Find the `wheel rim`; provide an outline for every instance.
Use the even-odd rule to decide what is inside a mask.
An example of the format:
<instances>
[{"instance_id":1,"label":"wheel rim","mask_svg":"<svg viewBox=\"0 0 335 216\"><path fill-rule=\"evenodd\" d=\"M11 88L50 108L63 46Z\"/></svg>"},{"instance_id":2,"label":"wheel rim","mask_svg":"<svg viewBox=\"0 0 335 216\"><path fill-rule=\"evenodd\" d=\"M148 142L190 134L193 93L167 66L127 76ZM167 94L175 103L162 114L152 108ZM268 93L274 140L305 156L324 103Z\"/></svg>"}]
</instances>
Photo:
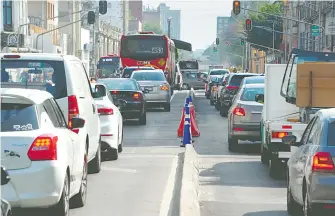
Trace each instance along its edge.
<instances>
[{"instance_id":1,"label":"wheel rim","mask_svg":"<svg viewBox=\"0 0 335 216\"><path fill-rule=\"evenodd\" d=\"M65 215L68 215L69 213L69 185L67 177L65 182L64 189L64 209Z\"/></svg>"},{"instance_id":2,"label":"wheel rim","mask_svg":"<svg viewBox=\"0 0 335 216\"><path fill-rule=\"evenodd\" d=\"M84 161L83 174L81 186L81 195L84 201L85 199L86 201L87 191L87 178L88 174L87 169L87 157L86 155Z\"/></svg>"}]
</instances>

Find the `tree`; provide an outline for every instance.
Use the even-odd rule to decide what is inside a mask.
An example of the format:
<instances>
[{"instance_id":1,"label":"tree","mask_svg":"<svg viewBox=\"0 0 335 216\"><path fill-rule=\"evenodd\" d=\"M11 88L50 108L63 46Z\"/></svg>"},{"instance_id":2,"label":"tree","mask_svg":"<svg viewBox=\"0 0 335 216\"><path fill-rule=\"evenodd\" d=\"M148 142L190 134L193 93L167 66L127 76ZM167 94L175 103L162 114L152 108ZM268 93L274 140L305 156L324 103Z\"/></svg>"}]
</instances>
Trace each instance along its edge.
<instances>
[{"instance_id":1,"label":"tree","mask_svg":"<svg viewBox=\"0 0 335 216\"><path fill-rule=\"evenodd\" d=\"M143 31L147 31L154 32L156 34L163 34L162 30L161 30L160 26L152 23L145 23L143 26Z\"/></svg>"},{"instance_id":2,"label":"tree","mask_svg":"<svg viewBox=\"0 0 335 216\"><path fill-rule=\"evenodd\" d=\"M282 41L282 33L277 33L279 32L283 32L283 25L282 18L280 18L270 15L263 14L259 13L260 14L251 15L252 25L253 27L251 32L247 32L247 41L255 44L259 44L270 48L266 48L259 46L254 45L254 47L260 50L266 51L270 50L273 46L273 34L275 35L275 39L274 48L278 50ZM277 4L265 4L260 8L260 12L264 12L267 13L281 16L283 15L282 8L282 3ZM274 30L278 32L272 31L273 27L274 22ZM256 27L257 26L262 26L262 28Z\"/></svg>"}]
</instances>

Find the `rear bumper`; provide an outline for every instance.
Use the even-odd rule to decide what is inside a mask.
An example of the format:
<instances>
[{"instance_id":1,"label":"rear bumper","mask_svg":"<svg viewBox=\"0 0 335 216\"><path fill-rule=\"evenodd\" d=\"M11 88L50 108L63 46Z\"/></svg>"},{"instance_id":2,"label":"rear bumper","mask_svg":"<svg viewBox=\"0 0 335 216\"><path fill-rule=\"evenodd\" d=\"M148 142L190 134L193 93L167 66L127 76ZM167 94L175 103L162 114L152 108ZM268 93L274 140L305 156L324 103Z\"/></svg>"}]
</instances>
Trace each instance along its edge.
<instances>
[{"instance_id":1,"label":"rear bumper","mask_svg":"<svg viewBox=\"0 0 335 216\"><path fill-rule=\"evenodd\" d=\"M58 161L41 161L37 162L33 162L29 168L16 170L7 170L10 176L10 180L8 184L1 186L1 192L2 198L6 200L10 203L12 207L25 208L31 208L48 207L54 205L59 201L62 191L65 177L66 173L66 166Z\"/></svg>"},{"instance_id":2,"label":"rear bumper","mask_svg":"<svg viewBox=\"0 0 335 216\"><path fill-rule=\"evenodd\" d=\"M233 124L232 133L232 135L236 137L241 140L257 141L261 141L261 137L260 128L259 124Z\"/></svg>"},{"instance_id":3,"label":"rear bumper","mask_svg":"<svg viewBox=\"0 0 335 216\"><path fill-rule=\"evenodd\" d=\"M169 103L170 101L171 95L170 97L170 92L161 92L163 93L159 93L155 94L154 93L150 94L147 94L146 97L146 103Z\"/></svg>"},{"instance_id":4,"label":"rear bumper","mask_svg":"<svg viewBox=\"0 0 335 216\"><path fill-rule=\"evenodd\" d=\"M140 118L145 111L145 107L144 103L140 102L141 103L127 103L125 107L121 109L120 110L120 111L122 115L123 119L133 119Z\"/></svg>"},{"instance_id":5,"label":"rear bumper","mask_svg":"<svg viewBox=\"0 0 335 216\"><path fill-rule=\"evenodd\" d=\"M310 198L312 203L322 203L335 204L335 183L334 185L335 180L335 176L333 175L315 173L310 176L309 191Z\"/></svg>"}]
</instances>

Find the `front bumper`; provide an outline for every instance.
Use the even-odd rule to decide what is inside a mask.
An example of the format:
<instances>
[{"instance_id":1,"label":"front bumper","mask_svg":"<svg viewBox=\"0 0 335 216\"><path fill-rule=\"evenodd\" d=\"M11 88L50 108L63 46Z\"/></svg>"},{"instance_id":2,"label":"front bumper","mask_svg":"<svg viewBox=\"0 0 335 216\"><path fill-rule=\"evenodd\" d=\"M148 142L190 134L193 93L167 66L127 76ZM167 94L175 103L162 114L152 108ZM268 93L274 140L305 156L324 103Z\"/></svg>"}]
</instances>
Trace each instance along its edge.
<instances>
[{"instance_id":1,"label":"front bumper","mask_svg":"<svg viewBox=\"0 0 335 216\"><path fill-rule=\"evenodd\" d=\"M8 184L1 186L1 192L2 198L6 200L10 203L12 207L17 208L38 208L49 207L57 204L60 199L62 193L66 171L66 166L59 161L34 161L29 168L16 170L7 170L10 176L10 180Z\"/></svg>"}]
</instances>

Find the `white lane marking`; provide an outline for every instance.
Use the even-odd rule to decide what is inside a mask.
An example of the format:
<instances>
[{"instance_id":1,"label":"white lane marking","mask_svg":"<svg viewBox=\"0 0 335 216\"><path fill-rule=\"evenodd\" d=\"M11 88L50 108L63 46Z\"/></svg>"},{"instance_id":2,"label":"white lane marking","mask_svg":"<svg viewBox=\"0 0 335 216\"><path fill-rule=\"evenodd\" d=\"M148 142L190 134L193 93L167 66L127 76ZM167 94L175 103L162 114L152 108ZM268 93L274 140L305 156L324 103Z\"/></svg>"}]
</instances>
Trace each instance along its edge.
<instances>
[{"instance_id":1,"label":"white lane marking","mask_svg":"<svg viewBox=\"0 0 335 216\"><path fill-rule=\"evenodd\" d=\"M107 171L114 171L128 173L137 173L137 170L133 169L121 168L116 168L106 167L102 167L102 170Z\"/></svg>"},{"instance_id":2,"label":"white lane marking","mask_svg":"<svg viewBox=\"0 0 335 216\"><path fill-rule=\"evenodd\" d=\"M175 178L177 170L178 162L178 157L174 157L172 162L171 169L167 183L165 189L163 196L163 200L162 200L160 208L160 212L159 216L168 216L170 207L170 204L172 200L173 196L175 182Z\"/></svg>"}]
</instances>

